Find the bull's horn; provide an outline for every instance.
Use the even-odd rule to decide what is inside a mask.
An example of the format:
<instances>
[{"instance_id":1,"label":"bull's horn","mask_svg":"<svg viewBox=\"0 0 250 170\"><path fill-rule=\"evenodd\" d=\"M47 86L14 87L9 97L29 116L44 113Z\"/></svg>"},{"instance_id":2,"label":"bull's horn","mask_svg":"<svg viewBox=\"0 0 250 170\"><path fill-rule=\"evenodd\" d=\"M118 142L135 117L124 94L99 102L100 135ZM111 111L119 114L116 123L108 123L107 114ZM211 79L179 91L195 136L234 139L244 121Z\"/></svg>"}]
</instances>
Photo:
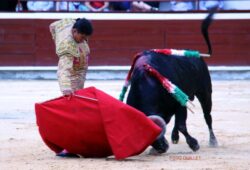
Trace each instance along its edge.
<instances>
[{"instance_id":1,"label":"bull's horn","mask_svg":"<svg viewBox=\"0 0 250 170\"><path fill-rule=\"evenodd\" d=\"M158 139L164 136L166 132L166 123L163 118L157 115L151 115L147 117L150 119L161 128L162 128L162 130L158 137L156 138Z\"/></svg>"}]
</instances>

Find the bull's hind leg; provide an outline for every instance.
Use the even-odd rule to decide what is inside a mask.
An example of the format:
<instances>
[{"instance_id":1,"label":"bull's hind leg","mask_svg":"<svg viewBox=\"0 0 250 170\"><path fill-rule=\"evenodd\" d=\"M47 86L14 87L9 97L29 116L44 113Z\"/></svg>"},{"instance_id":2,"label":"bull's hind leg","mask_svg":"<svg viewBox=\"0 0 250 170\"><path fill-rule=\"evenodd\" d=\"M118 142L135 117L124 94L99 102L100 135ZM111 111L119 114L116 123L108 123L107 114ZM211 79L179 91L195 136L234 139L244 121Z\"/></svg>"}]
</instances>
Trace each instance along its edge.
<instances>
[{"instance_id":1,"label":"bull's hind leg","mask_svg":"<svg viewBox=\"0 0 250 170\"><path fill-rule=\"evenodd\" d=\"M197 97L201 104L201 106L203 110L205 120L209 130L209 136L210 134L209 140L209 144L211 147L215 147L218 146L218 143L213 131L212 124L212 119L211 112L212 104L211 93L207 92L205 93L200 93L196 94Z\"/></svg>"},{"instance_id":2,"label":"bull's hind leg","mask_svg":"<svg viewBox=\"0 0 250 170\"><path fill-rule=\"evenodd\" d=\"M176 114L175 115L176 123L175 127L177 125L179 131L185 136L186 140L187 143L192 150L195 151L199 150L199 148L200 148L197 140L190 135L189 134L187 130L186 124L187 114L187 109L184 107L180 106L177 110Z\"/></svg>"}]
</instances>

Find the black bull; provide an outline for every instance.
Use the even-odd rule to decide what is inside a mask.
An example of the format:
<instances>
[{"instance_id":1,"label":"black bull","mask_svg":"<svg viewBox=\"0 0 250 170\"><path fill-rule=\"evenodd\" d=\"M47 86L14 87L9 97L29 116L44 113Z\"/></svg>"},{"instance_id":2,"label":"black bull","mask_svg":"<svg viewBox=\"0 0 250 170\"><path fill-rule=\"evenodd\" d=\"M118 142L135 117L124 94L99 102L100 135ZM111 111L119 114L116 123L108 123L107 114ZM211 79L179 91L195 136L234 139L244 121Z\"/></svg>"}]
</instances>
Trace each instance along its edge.
<instances>
[{"instance_id":1,"label":"black bull","mask_svg":"<svg viewBox=\"0 0 250 170\"><path fill-rule=\"evenodd\" d=\"M198 141L188 133L186 125L187 113L187 108L182 106L171 96L157 79L149 75L143 65L148 64L157 70L161 74L177 86L188 95L190 100L193 100L196 95L202 107L205 120L209 130L209 136L210 134L209 142L211 146L217 146L217 141L212 128L212 119L211 115L212 101L211 97L212 91L212 87L210 75L206 64L202 58L192 58L161 54L151 51L143 51L140 55L135 63L131 78L131 87L127 99L127 104L130 105L143 112L148 116L153 115L160 115L165 121L167 125L174 114L175 116L175 123L171 137L173 143L178 143L180 131L185 137L187 143L193 151L197 151L199 147ZM214 11L212 11L202 23L202 32L209 49L209 55L212 51L208 35L208 28L211 22ZM152 145L154 149L160 153L166 152L168 148L168 143L164 137L160 138Z\"/></svg>"}]
</instances>

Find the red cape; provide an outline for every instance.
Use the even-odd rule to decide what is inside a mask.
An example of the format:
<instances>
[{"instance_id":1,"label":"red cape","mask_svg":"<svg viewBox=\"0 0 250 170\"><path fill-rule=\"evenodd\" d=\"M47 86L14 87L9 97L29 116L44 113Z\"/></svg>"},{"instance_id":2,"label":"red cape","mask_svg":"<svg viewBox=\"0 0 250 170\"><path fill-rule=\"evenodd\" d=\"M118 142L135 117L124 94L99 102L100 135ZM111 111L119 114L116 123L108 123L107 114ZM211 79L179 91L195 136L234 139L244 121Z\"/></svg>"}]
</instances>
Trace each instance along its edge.
<instances>
[{"instance_id":1,"label":"red cape","mask_svg":"<svg viewBox=\"0 0 250 170\"><path fill-rule=\"evenodd\" d=\"M89 99L73 96L69 99L61 97L41 103L36 103L35 106L36 116L40 134L43 140L49 148L58 153L65 149L72 153L79 154L85 157L106 157L114 154L116 159L123 159L127 157L139 154L145 150L150 145L151 145L160 133L161 129L141 112L123 103L109 95L93 87L79 90L74 94L81 96L97 99L97 101Z\"/></svg>"}]
</instances>

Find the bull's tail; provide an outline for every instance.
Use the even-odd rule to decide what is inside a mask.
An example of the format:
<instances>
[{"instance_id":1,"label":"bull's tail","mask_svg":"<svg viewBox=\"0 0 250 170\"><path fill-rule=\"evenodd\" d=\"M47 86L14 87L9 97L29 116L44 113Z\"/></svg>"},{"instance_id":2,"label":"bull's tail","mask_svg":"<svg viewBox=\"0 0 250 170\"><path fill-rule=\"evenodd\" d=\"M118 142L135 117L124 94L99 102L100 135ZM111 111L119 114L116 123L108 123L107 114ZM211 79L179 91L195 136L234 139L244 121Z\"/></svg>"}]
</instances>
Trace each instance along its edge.
<instances>
[{"instance_id":1,"label":"bull's tail","mask_svg":"<svg viewBox=\"0 0 250 170\"><path fill-rule=\"evenodd\" d=\"M215 7L211 9L208 16L203 20L201 27L201 31L206 43L208 47L208 54L211 55L212 55L212 48L209 37L208 30L208 29L211 24L213 20L213 17L217 9L217 7Z\"/></svg>"}]
</instances>

